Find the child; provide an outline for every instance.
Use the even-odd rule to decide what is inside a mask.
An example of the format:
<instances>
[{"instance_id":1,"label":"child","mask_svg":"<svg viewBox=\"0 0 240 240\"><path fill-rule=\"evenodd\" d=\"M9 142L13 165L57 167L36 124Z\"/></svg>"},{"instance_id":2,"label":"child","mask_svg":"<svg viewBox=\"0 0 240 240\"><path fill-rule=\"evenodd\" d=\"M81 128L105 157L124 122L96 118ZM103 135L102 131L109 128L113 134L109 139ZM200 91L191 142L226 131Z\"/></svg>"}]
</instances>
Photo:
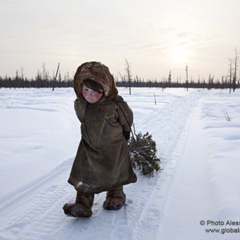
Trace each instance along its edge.
<instances>
[{"instance_id":1,"label":"child","mask_svg":"<svg viewBox=\"0 0 240 240\"><path fill-rule=\"evenodd\" d=\"M96 194L107 190L106 199L103 204L104 209L113 210L120 209L125 203L126 197L123 191L123 185L136 182L137 178L133 170L131 165L127 141L130 135L130 130L133 120L133 113L127 104L118 93L113 77L106 66L98 62L85 62L77 70L74 77L74 88L77 98L74 105L77 117L81 123L81 133L82 137L78 149L72 168L68 182L75 187L77 193L75 203L66 203L63 208L65 214L75 217L90 217L92 214L92 207L95 193Z\"/></svg>"}]
</instances>

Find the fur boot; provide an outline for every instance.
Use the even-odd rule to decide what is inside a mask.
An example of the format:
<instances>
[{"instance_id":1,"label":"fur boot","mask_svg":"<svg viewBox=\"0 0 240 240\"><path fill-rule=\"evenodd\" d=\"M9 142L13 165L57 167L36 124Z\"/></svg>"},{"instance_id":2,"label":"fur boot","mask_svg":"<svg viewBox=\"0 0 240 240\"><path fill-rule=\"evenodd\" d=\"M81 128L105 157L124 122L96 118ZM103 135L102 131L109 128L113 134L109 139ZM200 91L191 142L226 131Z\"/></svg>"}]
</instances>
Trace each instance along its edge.
<instances>
[{"instance_id":1,"label":"fur boot","mask_svg":"<svg viewBox=\"0 0 240 240\"><path fill-rule=\"evenodd\" d=\"M91 210L93 203L94 198L94 194L88 194L77 192L76 200L75 203L66 203L63 207L64 213L69 216L76 217L90 217L92 214L92 210Z\"/></svg>"},{"instance_id":2,"label":"fur boot","mask_svg":"<svg viewBox=\"0 0 240 240\"><path fill-rule=\"evenodd\" d=\"M126 196L124 192L123 191L123 186L115 188L114 188L108 191L107 194L106 199L103 204L103 208L107 210L116 210L121 209L121 207L125 204L126 200Z\"/></svg>"}]
</instances>

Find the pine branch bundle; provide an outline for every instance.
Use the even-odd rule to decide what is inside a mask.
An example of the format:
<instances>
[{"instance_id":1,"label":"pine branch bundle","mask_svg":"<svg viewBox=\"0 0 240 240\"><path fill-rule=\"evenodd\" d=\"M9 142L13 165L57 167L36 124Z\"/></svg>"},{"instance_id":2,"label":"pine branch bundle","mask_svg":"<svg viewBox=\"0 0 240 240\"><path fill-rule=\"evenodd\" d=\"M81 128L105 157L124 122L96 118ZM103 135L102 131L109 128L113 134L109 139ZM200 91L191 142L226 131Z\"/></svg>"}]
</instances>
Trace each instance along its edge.
<instances>
[{"instance_id":1,"label":"pine branch bundle","mask_svg":"<svg viewBox=\"0 0 240 240\"><path fill-rule=\"evenodd\" d=\"M148 132L143 135L140 131L138 134L134 133L135 137L132 135L129 141L130 157L132 162L133 168L138 169L140 170L141 174L146 175L152 175L156 170L156 172L160 172L161 171L160 164L160 159L156 157L156 151L157 153L156 145L155 141L152 138L152 134L151 136Z\"/></svg>"}]
</instances>

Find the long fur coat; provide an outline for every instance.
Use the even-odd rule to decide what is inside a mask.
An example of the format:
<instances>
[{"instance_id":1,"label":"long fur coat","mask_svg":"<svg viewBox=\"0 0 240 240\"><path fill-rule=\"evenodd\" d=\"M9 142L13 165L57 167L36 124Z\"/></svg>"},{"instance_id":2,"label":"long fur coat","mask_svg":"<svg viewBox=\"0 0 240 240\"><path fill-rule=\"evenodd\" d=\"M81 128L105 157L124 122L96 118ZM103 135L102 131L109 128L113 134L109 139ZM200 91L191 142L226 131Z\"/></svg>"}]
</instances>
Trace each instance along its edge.
<instances>
[{"instance_id":1,"label":"long fur coat","mask_svg":"<svg viewBox=\"0 0 240 240\"><path fill-rule=\"evenodd\" d=\"M122 131L129 132L133 121L133 115L132 111L122 97L118 95L117 89L115 85L113 77L106 66L97 62L88 62L83 64L78 68L74 78L74 87L77 97L74 105L77 117L81 123L81 134L82 136L72 168L68 182L73 185L77 191L87 193L97 193L109 190L113 188L134 182L138 179L132 169L127 142ZM85 79L91 79L101 84L104 90L104 96L97 103L89 104L83 97L81 93L82 84Z\"/></svg>"}]
</instances>

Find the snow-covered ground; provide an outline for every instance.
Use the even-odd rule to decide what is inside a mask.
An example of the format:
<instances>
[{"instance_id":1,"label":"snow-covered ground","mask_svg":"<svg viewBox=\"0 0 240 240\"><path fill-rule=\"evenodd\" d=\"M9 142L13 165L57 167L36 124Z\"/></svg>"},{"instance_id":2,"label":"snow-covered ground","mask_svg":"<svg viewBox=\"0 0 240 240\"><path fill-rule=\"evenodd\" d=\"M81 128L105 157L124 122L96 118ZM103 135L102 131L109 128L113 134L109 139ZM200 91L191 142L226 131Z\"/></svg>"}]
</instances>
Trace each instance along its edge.
<instances>
[{"instance_id":1,"label":"snow-covered ground","mask_svg":"<svg viewBox=\"0 0 240 240\"><path fill-rule=\"evenodd\" d=\"M136 240L154 239L165 240L203 240L240 239L240 91L231 94L226 90L169 89L141 88L132 88L132 95L128 95L128 89L121 88L118 90L133 110L135 118L135 127L137 132L149 132L157 143L158 155L162 162L163 171L151 177L143 177L138 172L138 183L126 185L127 203L120 211L105 211L102 206L106 193L96 195L91 219L78 219L65 216L61 207L67 202L75 201L75 190L67 182L72 162L76 152L80 138L80 126L73 109L74 93L71 88L54 90L48 89L0 89L0 240L38 240L77 240L81 239ZM156 98L156 106L154 102L154 94Z\"/></svg>"}]
</instances>

